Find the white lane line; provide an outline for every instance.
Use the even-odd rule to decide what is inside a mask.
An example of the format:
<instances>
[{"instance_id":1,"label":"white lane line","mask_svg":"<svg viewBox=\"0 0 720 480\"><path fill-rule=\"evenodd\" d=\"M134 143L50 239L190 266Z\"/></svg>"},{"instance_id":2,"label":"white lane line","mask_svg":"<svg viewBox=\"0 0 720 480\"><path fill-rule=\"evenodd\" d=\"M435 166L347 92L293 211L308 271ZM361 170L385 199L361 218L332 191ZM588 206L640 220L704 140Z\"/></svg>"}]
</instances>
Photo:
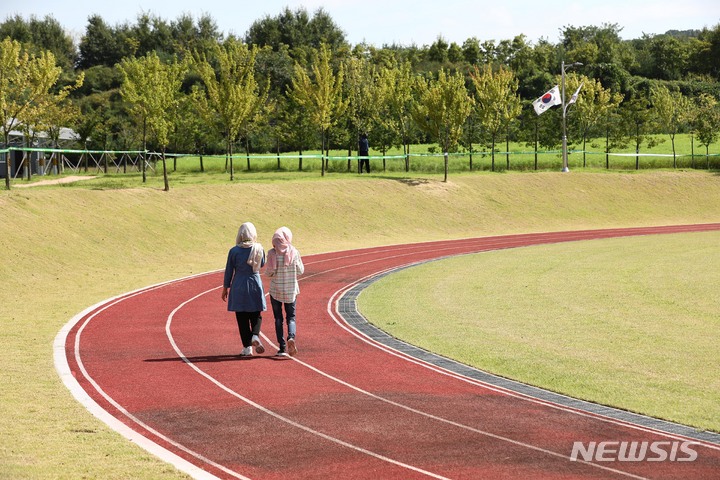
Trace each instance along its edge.
<instances>
[{"instance_id":1,"label":"white lane line","mask_svg":"<svg viewBox=\"0 0 720 480\"><path fill-rule=\"evenodd\" d=\"M54 356L56 368L63 382L79 402L98 418L115 430L153 454L174 465L181 470L192 475L196 478L205 478L212 479L217 478L202 469L198 471L198 467L133 430L104 409L92 399L74 377L68 365L65 347L68 335L72 328L90 312L101 306L103 311L111 305L107 304L117 299L112 305L137 294L141 294L166 285L205 275L215 274L220 270L216 270L174 280L143 288L136 291L106 300L88 308L71 319L60 331L54 340ZM148 431L152 430L119 406L89 377L80 358L79 345L80 333L93 317L101 311L97 311L83 325L76 337L75 353L78 364L88 380L98 392L130 418ZM564 232L548 232L522 235L525 240L533 239L533 243L527 246L552 243L547 237ZM488 241L492 236L473 239L460 239L455 242L482 243L480 252L492 248L496 242ZM372 249L358 254L324 259L308 263L308 265L341 259L378 253L379 249ZM428 246L443 243L439 241L412 245L412 247L426 250ZM199 454L190 451L178 443L177 447L197 458ZM376 347L409 360L404 354L387 350L375 344ZM537 402L537 399L527 398L513 394L519 398ZM578 415L584 413L562 407ZM577 232L576 236L583 240L584 235ZM508 391L493 389L509 395ZM605 419L614 423L625 424L609 419ZM491 387L472 381L486 388ZM382 251L394 251L391 247ZM647 430L654 433L665 433L652 430ZM162 438L164 437L157 432L152 432ZM173 445L173 440L164 439ZM450 247L443 250L453 249L458 247ZM539 236L542 240L536 243ZM345 267L328 270L339 270ZM590 415L594 418L605 418ZM450 374L448 371L439 373ZM457 377L457 373L451 375ZM467 381L466 377L460 377Z\"/></svg>"},{"instance_id":2,"label":"white lane line","mask_svg":"<svg viewBox=\"0 0 720 480\"><path fill-rule=\"evenodd\" d=\"M338 312L338 303L343 294L357 285L369 279L398 269L410 267L427 261L419 261L387 268L368 275L336 291L331 297L327 305L327 312L336 324L366 343L387 353L409 362L450 377L499 393L530 402L546 406L578 415L599 420L619 426L637 430L681 441L689 441L696 445L705 447L714 450L720 450L718 445L682 435L664 431L626 421L616 419L597 413L585 411L511 390L469 377L422 360L381 343L355 328L346 322ZM442 258L430 260L434 261ZM562 395L566 398L572 398Z\"/></svg>"},{"instance_id":3,"label":"white lane line","mask_svg":"<svg viewBox=\"0 0 720 480\"><path fill-rule=\"evenodd\" d=\"M219 288L215 287L198 294L182 303L173 310L168 317L166 325L166 334L173 348L181 359L194 370L199 374L207 379L220 389L268 415L274 418L306 432L347 448L372 457L415 472L423 474L432 478L450 480L445 477L419 468L393 459L379 454L336 438L294 421L271 410L249 399L221 382L211 375L201 369L189 359L184 354L176 343L172 334L171 327L174 316L179 310L189 303L202 296Z\"/></svg>"},{"instance_id":4,"label":"white lane line","mask_svg":"<svg viewBox=\"0 0 720 480\"><path fill-rule=\"evenodd\" d=\"M369 397L424 417L491 438L543 453L569 461L569 455L559 453L530 444L499 435L431 414L377 395L335 377L295 357L291 359L322 376L357 392ZM190 360L184 356L175 342L170 327L171 318L166 328L166 332L171 343L179 356L195 370L224 390L263 411L295 426L301 425L293 421L281 416L238 394L198 367ZM431 370L463 380L474 380L445 370L441 370L434 366L413 358L402 355L397 351L373 342L367 342L380 349L427 368ZM328 313L336 324L353 335L365 341L365 336L351 328L346 327L344 322L339 322L330 307L339 292L348 289L365 279L361 279L348 287L344 287L331 297L328 304ZM636 479L644 479L645 477L638 476L619 470L578 459L572 463L582 464ZM409 252L393 256L375 259L335 268L313 274L315 276L334 271L366 264L409 255ZM171 313L171 317L184 306L199 297L219 288L217 287L201 293L189 299L179 306ZM469 383L508 395L508 392L477 381L470 381ZM271 346L276 347L267 336L263 336ZM311 428L302 426L303 429L315 433ZM444 251L451 248L440 248L436 251ZM397 267L384 270L390 271Z\"/></svg>"},{"instance_id":5,"label":"white lane line","mask_svg":"<svg viewBox=\"0 0 720 480\"><path fill-rule=\"evenodd\" d=\"M167 437L143 422L129 412L107 394L88 373L82 361L80 350L80 337L86 326L100 313L130 298L185 280L211 274L215 272L207 272L146 287L101 302L86 309L73 317L60 331L54 341L54 360L56 369L63 382L80 404L101 421L124 437L160 459L199 480L219 480L219 478L153 441L145 435L131 428L91 398L73 374L69 366L66 347L68 336L72 329L85 319L75 336L74 349L74 357L83 376L103 398L135 424L173 446L194 457L242 480L251 480L233 472Z\"/></svg>"}]
</instances>

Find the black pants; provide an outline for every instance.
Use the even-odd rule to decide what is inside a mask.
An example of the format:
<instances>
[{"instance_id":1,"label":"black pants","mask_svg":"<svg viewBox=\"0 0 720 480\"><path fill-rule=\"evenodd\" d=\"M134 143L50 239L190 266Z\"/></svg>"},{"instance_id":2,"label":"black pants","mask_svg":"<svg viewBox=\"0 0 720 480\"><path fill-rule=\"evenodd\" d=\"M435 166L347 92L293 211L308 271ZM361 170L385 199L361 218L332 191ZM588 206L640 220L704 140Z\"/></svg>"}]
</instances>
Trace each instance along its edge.
<instances>
[{"instance_id":1,"label":"black pants","mask_svg":"<svg viewBox=\"0 0 720 480\"><path fill-rule=\"evenodd\" d=\"M251 347L252 335L260 335L261 325L262 321L261 312L235 312L243 347Z\"/></svg>"},{"instance_id":2,"label":"black pants","mask_svg":"<svg viewBox=\"0 0 720 480\"><path fill-rule=\"evenodd\" d=\"M369 159L367 158L360 158L359 172L362 173L363 167L365 167L367 173L370 173L370 166Z\"/></svg>"}]
</instances>

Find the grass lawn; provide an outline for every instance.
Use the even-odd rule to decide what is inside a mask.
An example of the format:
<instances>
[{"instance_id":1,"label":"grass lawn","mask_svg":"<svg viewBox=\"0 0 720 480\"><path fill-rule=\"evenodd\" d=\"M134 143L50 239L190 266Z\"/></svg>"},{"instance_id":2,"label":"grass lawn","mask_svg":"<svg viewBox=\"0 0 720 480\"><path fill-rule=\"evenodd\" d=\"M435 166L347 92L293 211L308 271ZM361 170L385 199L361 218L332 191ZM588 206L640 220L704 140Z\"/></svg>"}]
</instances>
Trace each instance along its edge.
<instances>
[{"instance_id":1,"label":"grass lawn","mask_svg":"<svg viewBox=\"0 0 720 480\"><path fill-rule=\"evenodd\" d=\"M359 308L372 323L393 335L414 344L490 372L572 396L690 425L698 428L720 431L720 365L717 361L717 347L720 343L720 300L716 291L720 281L720 232L709 232L601 240L513 249L471 255L428 263L392 274L371 285L358 299Z\"/></svg>"},{"instance_id":2,"label":"grass lawn","mask_svg":"<svg viewBox=\"0 0 720 480\"><path fill-rule=\"evenodd\" d=\"M0 373L0 479L142 478L165 479L187 478L107 428L76 402L54 370L52 346L58 331L69 319L87 307L115 295L162 281L222 268L240 223L253 220L265 245L278 225L287 225L293 230L297 245L304 255L369 246L514 233L596 228L720 222L720 177L714 172L677 170L618 173L552 172L496 174L480 173L454 174L446 184L439 173L377 173L369 176L286 172L243 172L231 183L224 172L198 176L186 171L172 174L170 192L162 192L162 178L152 175L144 185L136 175L111 175L67 185L31 187L0 191L0 252L0 361L4 367Z\"/></svg>"}]
</instances>

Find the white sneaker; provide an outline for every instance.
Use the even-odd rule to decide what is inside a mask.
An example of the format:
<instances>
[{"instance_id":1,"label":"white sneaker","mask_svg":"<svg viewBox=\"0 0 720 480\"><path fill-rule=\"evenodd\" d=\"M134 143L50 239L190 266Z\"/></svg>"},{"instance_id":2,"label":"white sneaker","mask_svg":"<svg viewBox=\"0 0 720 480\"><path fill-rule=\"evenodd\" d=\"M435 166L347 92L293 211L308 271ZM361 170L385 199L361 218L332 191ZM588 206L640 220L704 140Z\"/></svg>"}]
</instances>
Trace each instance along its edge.
<instances>
[{"instance_id":1,"label":"white sneaker","mask_svg":"<svg viewBox=\"0 0 720 480\"><path fill-rule=\"evenodd\" d=\"M240 356L245 357L254 355L253 354L252 347L245 347L241 352Z\"/></svg>"},{"instance_id":2,"label":"white sneaker","mask_svg":"<svg viewBox=\"0 0 720 480\"><path fill-rule=\"evenodd\" d=\"M253 335L252 340L252 344L255 348L256 354L260 354L264 353L265 349L257 335Z\"/></svg>"},{"instance_id":3,"label":"white sneaker","mask_svg":"<svg viewBox=\"0 0 720 480\"><path fill-rule=\"evenodd\" d=\"M287 350L289 355L294 357L297 353L297 348L294 337L287 340Z\"/></svg>"}]
</instances>

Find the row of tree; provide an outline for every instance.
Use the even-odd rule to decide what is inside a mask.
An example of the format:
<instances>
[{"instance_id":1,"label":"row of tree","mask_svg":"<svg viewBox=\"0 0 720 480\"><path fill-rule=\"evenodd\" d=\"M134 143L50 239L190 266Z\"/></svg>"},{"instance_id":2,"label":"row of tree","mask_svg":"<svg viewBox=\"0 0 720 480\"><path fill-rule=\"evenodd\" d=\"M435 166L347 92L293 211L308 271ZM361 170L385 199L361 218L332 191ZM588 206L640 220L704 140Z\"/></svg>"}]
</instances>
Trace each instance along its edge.
<instances>
[{"instance_id":1,"label":"row of tree","mask_svg":"<svg viewBox=\"0 0 720 480\"><path fill-rule=\"evenodd\" d=\"M532 146L553 149L560 143L560 108L537 117L529 103L560 80L559 64L567 58L584 64L566 76L566 88L573 92L582 83L581 93L568 118L571 141L578 144L604 137L606 152L633 144L637 152L656 141L655 133L666 133L673 143L677 132L692 131L706 148L716 140L720 126L720 26L696 32L677 32L630 41L620 40L618 25L564 29L561 42L555 46L544 39L530 45L523 35L499 43L469 39L461 46L439 39L430 47L348 45L342 32L321 9L311 17L305 10L285 10L282 14L256 21L243 39L221 35L210 17L182 17L171 23L142 14L136 25L107 26L99 16L92 16L77 49L52 18L24 20L17 16L0 25L0 72L1 126L7 144L10 130L21 127L29 133L47 131L52 139L59 126L72 126L84 147L105 150L138 148L189 153L227 153L231 176L234 149L257 152L344 148L351 154L361 131L369 132L373 147L383 152L394 145L409 153L411 144L436 142L444 152L488 148L494 153L497 142L523 141Z\"/></svg>"}]
</instances>

